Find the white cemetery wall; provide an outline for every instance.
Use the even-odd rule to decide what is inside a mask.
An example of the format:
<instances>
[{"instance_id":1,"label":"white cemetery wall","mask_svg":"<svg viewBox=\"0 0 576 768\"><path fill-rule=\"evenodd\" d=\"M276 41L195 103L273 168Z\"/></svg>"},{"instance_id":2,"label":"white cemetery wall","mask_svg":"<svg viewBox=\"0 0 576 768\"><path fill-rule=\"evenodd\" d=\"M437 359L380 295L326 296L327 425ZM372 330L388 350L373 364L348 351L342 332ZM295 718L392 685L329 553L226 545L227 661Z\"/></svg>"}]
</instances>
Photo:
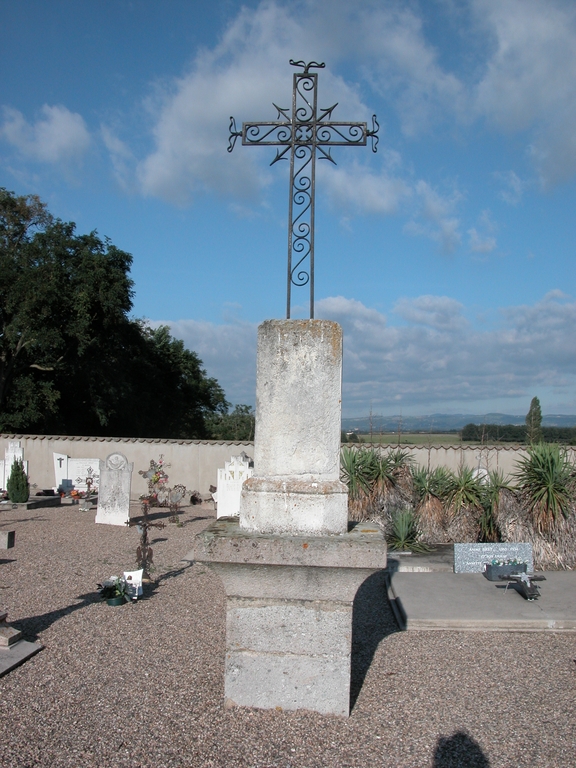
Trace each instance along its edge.
<instances>
[{"instance_id":1,"label":"white cemetery wall","mask_svg":"<svg viewBox=\"0 0 576 768\"><path fill-rule=\"evenodd\" d=\"M160 454L164 454L164 461L172 465L168 472L171 484L181 483L191 490L197 490L202 494L208 494L210 485L217 486L218 470L234 455L244 452L254 458L254 444L250 442L93 437L23 435L0 434L0 457L4 454L8 442L17 438L21 443L27 460L30 483L41 489L55 487L54 454L75 458L90 456L103 460L114 450L121 452L134 464L136 474L132 488L134 499L146 491L146 482L137 475L138 470L148 468L151 459L158 460ZM439 466L446 466L456 471L461 464L474 468L478 467L478 456L481 455L481 464L491 470L499 468L506 476L515 471L517 459L527 454L525 450L516 446L492 446L488 448L465 444L449 446L427 445L399 445L412 455L417 465L433 469ZM576 462L576 448L572 447L567 449L572 461Z\"/></svg>"},{"instance_id":2,"label":"white cemetery wall","mask_svg":"<svg viewBox=\"0 0 576 768\"><path fill-rule=\"evenodd\" d=\"M24 454L28 460L30 482L40 489L55 487L55 464L54 455L74 459L81 459L87 456L103 460L113 451L122 452L134 466L134 481L131 489L132 497L136 499L147 490L146 481L138 474L138 470L147 470L151 459L157 461L162 453L166 464L172 465L167 469L170 485L183 484L190 491L195 490L208 495L210 486L216 486L218 468L223 467L230 457L244 452L250 456L254 456L253 442L227 441L177 440L161 439L59 436L23 435L12 435L0 434L0 456L2 456L9 440L17 438L22 443ZM92 467L98 472L98 462Z\"/></svg>"}]
</instances>

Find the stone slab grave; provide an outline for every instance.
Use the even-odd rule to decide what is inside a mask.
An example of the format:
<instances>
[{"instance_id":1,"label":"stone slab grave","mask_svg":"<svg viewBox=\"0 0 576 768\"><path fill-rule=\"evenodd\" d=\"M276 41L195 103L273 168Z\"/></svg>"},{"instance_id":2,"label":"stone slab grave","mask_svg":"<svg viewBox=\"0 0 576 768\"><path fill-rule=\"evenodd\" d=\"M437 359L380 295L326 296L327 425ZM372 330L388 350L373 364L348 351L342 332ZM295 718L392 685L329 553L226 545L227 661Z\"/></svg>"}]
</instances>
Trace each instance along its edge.
<instances>
[{"instance_id":1,"label":"stone slab grave","mask_svg":"<svg viewBox=\"0 0 576 768\"><path fill-rule=\"evenodd\" d=\"M7 673L41 650L43 646L39 643L28 642L22 639L22 632L7 624L7 612L0 610L0 677ZM6 549L14 547L15 543L15 531L0 531L0 549Z\"/></svg>"},{"instance_id":2,"label":"stone slab grave","mask_svg":"<svg viewBox=\"0 0 576 768\"><path fill-rule=\"evenodd\" d=\"M97 510L95 522L105 524L124 526L128 523L130 515L130 500L131 480L134 464L128 462L127 457L117 451L108 455L105 461L99 460L99 488Z\"/></svg>"},{"instance_id":3,"label":"stone slab grave","mask_svg":"<svg viewBox=\"0 0 576 768\"><path fill-rule=\"evenodd\" d=\"M483 631L528 632L576 632L576 571L546 571L540 600L528 601L515 589L507 586L506 582L497 583L489 581L480 573L458 573L437 572L431 573L398 572L389 575L387 582L389 599L401 629L420 631Z\"/></svg>"},{"instance_id":4,"label":"stone slab grave","mask_svg":"<svg viewBox=\"0 0 576 768\"><path fill-rule=\"evenodd\" d=\"M243 484L239 518L219 519L197 537L187 559L208 564L221 578L227 595L226 611L225 706L244 706L271 709L303 709L344 716L349 715L353 600L362 582L386 565L386 544L381 531L368 525L348 526L347 489L339 480L340 462L342 331L337 323L321 320L265 321L258 330L256 413L254 475Z\"/></svg>"},{"instance_id":5,"label":"stone slab grave","mask_svg":"<svg viewBox=\"0 0 576 768\"><path fill-rule=\"evenodd\" d=\"M250 458L243 453L237 456L232 456L230 461L226 462L224 469L218 469L217 492L211 495L217 505L217 518L229 516L235 516L239 515L241 494L244 481L253 476L253 469L250 465Z\"/></svg>"},{"instance_id":6,"label":"stone slab grave","mask_svg":"<svg viewBox=\"0 0 576 768\"><path fill-rule=\"evenodd\" d=\"M454 573L482 573L485 569L485 564L490 563L494 560L504 562L510 560L527 563L527 569L531 574L534 568L532 546L528 543L501 542L503 543L454 543Z\"/></svg>"}]
</instances>

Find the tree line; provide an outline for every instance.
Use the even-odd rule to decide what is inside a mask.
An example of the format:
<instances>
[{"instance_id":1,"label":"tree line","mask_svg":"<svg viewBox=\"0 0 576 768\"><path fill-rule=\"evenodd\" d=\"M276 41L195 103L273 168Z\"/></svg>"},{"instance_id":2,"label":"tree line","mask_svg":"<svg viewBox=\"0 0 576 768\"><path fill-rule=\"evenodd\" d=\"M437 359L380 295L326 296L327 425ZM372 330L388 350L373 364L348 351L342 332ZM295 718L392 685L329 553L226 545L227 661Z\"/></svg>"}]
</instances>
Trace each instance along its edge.
<instances>
[{"instance_id":1,"label":"tree line","mask_svg":"<svg viewBox=\"0 0 576 768\"><path fill-rule=\"evenodd\" d=\"M527 436L527 429L525 425L474 424L470 423L463 428L461 434L463 441L478 442L488 442L531 443ZM569 444L576 445L576 427L541 427L542 438L543 442Z\"/></svg>"},{"instance_id":2,"label":"tree line","mask_svg":"<svg viewBox=\"0 0 576 768\"><path fill-rule=\"evenodd\" d=\"M549 443L576 444L576 427L542 427L542 416L540 403L538 398L534 397L531 402L529 410L526 416L524 425L475 424L471 423L466 425L461 432L462 441L482 442L506 442L536 444L543 442Z\"/></svg>"},{"instance_id":3,"label":"tree line","mask_svg":"<svg viewBox=\"0 0 576 768\"><path fill-rule=\"evenodd\" d=\"M170 335L168 327L153 328L143 321L130 316L134 292L130 271L133 257L94 232L79 235L74 224L55 219L36 195L20 196L0 187L0 431L76 435L177 438L227 438L229 432L239 439L248 439L243 432L254 433L248 406L240 406L232 411L217 380L208 376L199 357Z\"/></svg>"}]
</instances>

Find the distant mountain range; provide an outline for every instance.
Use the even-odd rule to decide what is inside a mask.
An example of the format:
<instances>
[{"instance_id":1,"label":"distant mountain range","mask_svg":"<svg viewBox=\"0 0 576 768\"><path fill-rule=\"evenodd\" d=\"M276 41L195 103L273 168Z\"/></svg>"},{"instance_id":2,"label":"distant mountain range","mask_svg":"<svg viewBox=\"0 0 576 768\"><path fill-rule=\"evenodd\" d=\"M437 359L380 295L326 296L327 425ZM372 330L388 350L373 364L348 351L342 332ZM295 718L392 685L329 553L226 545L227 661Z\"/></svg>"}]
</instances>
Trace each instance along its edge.
<instances>
[{"instance_id":1,"label":"distant mountain range","mask_svg":"<svg viewBox=\"0 0 576 768\"><path fill-rule=\"evenodd\" d=\"M420 416L392 416L372 415L372 432L398 432L399 428L403 432L436 432L456 430L461 430L466 424L503 424L523 425L525 421L525 416L512 415L499 413L490 413L481 415L469 414L435 414ZM552 414L542 416L542 426L567 427L576 427L576 415L556 415ZM370 432L370 416L363 417L342 419L342 429L346 431L357 430L364 433Z\"/></svg>"}]
</instances>

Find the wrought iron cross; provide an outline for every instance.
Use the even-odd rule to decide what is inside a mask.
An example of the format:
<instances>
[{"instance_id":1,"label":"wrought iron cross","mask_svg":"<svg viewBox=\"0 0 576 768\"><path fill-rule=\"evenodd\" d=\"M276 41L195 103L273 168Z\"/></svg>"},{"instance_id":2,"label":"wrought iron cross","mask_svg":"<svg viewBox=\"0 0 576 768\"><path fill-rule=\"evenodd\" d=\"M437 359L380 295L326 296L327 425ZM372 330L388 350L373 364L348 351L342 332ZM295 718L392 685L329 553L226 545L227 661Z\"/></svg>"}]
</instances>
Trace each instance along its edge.
<instances>
[{"instance_id":1,"label":"wrought iron cross","mask_svg":"<svg viewBox=\"0 0 576 768\"><path fill-rule=\"evenodd\" d=\"M314 226L316 149L320 153L319 158L335 163L331 155L331 146L366 146L368 136L372 141L372 151L377 151L379 125L374 114L372 118L372 129L368 130L366 122L337 122L329 120L337 104L317 112L317 73L309 72L313 68L325 68L325 63L296 61L290 60L291 66L302 67L304 71L293 75L292 113L273 104L278 113L278 120L269 122L244 122L239 132L236 127L235 118L230 118L228 152L232 152L238 137L242 137L242 145L272 145L281 147L270 165L282 159L290 152L290 187L288 233L287 312L286 316L290 319L291 305L291 286L310 286L310 318L314 318Z\"/></svg>"}]
</instances>

